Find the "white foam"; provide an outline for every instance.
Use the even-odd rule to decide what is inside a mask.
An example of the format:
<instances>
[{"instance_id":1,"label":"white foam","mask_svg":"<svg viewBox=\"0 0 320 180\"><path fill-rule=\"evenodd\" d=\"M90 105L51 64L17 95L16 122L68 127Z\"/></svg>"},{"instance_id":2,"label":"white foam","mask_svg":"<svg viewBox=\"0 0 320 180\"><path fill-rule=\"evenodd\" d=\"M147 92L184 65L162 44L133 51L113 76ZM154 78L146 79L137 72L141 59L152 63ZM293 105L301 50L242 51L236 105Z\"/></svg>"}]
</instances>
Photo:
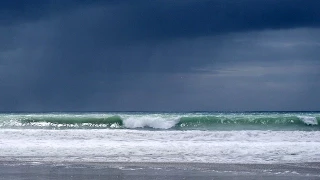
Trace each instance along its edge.
<instances>
[{"instance_id":1,"label":"white foam","mask_svg":"<svg viewBox=\"0 0 320 180\"><path fill-rule=\"evenodd\" d=\"M318 123L316 117L306 116L298 116L300 120L301 119L305 124L310 125L318 125Z\"/></svg>"},{"instance_id":2,"label":"white foam","mask_svg":"<svg viewBox=\"0 0 320 180\"><path fill-rule=\"evenodd\" d=\"M154 115L150 115L146 116L147 115L137 116L131 116L133 115L123 117L123 123L126 128L136 128L151 127L157 129L168 129L173 127L179 120L180 119L176 116L171 117L169 116L163 116L155 114Z\"/></svg>"},{"instance_id":3,"label":"white foam","mask_svg":"<svg viewBox=\"0 0 320 180\"><path fill-rule=\"evenodd\" d=\"M34 161L102 161L147 162L201 162L224 163L278 163L301 162L309 162L320 161L320 131L220 131L216 132L212 131L152 131L134 130L116 129L62 130L26 129L20 130L4 129L0 131L0 160L6 160L15 159Z\"/></svg>"}]
</instances>

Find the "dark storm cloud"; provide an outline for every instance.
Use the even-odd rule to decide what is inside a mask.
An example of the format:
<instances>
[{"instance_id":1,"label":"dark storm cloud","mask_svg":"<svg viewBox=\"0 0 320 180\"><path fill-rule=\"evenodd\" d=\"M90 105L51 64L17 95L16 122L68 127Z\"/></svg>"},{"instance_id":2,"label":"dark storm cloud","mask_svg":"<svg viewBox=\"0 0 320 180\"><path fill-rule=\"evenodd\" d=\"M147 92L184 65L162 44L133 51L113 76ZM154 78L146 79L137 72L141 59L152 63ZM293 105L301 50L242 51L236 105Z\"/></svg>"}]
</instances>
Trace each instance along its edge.
<instances>
[{"instance_id":1,"label":"dark storm cloud","mask_svg":"<svg viewBox=\"0 0 320 180\"><path fill-rule=\"evenodd\" d=\"M59 59L63 61L72 61L77 60L80 67L104 71L126 72L131 71L176 71L187 70L195 65L199 64L206 60L189 61L185 58L176 58L174 61L165 59L171 56L170 50L163 48L161 53L163 59L154 60L150 61L151 57L155 54L153 46L157 46L157 43L175 41L180 38L195 38L201 36L207 36L229 32L248 31L270 28L270 29L304 27L318 27L320 20L320 15L317 7L320 7L319 1L282 1L217 1L139 1L135 3L127 2L95 6L94 4L88 8L81 8L60 16L58 30L60 33L57 39L58 48L55 49L60 57L54 60L60 64ZM188 56L188 52L181 52L181 55ZM75 67L72 62L67 66ZM156 66L156 68L148 67L149 66ZM80 69L75 68L77 72Z\"/></svg>"},{"instance_id":2,"label":"dark storm cloud","mask_svg":"<svg viewBox=\"0 0 320 180\"><path fill-rule=\"evenodd\" d=\"M8 0L4 0L0 2L0 16L1 14L0 21L1 25L8 26L31 21L37 21L45 18L49 18L53 16L78 7L82 5L87 5L94 4L96 1L82 0L45 0L47 1L39 0L34 0L30 1L24 0L18 0L12 1Z\"/></svg>"},{"instance_id":3,"label":"dark storm cloud","mask_svg":"<svg viewBox=\"0 0 320 180\"><path fill-rule=\"evenodd\" d=\"M0 10L2 23L18 20L32 20L51 15L70 11L72 9L91 6L106 7L104 13L115 20L113 24L122 27L122 35L134 35L138 38L154 38L158 39L167 38L205 36L218 33L257 30L267 28L275 29L280 28L290 28L306 26L309 27L318 27L320 24L320 13L318 9L320 6L320 2L316 0L311 0L307 1L301 0L272 0L268 1L262 0L230 0L170 1L96 1L89 1L83 0L77 1L71 0L61 1L55 1L51 0L47 1L33 0L35 1L2 1ZM117 10L110 13L108 7L118 6ZM100 23L101 28L105 28L111 25Z\"/></svg>"},{"instance_id":4,"label":"dark storm cloud","mask_svg":"<svg viewBox=\"0 0 320 180\"><path fill-rule=\"evenodd\" d=\"M319 56L319 35L320 15L318 9L320 5L319 1L285 0L276 1L242 0L235 1L231 0L194 1L38 1L15 3L8 1L1 1L0 34L0 87L2 91L0 97L2 110L188 110L227 110L256 107L259 102L252 102L254 93L261 101L268 101L262 94L272 91L273 100L279 98L284 91L283 87L297 88L305 86L309 88L300 91L314 93L318 86L316 80L319 74L309 74L310 66L314 66L313 71L317 71L318 66L314 64ZM299 74L298 84L293 84L287 74L278 73L286 68L287 62L291 73ZM290 63L305 61L309 63L296 67L291 67ZM271 109L273 102L259 107ZM261 77L252 77L257 71L262 72ZM286 96L297 94L291 89ZM275 68L281 60L280 70ZM315 108L317 103L313 103L309 108ZM243 104L247 96L251 100ZM310 76L315 79L310 83Z\"/></svg>"},{"instance_id":5,"label":"dark storm cloud","mask_svg":"<svg viewBox=\"0 0 320 180\"><path fill-rule=\"evenodd\" d=\"M131 15L133 24L137 30L142 32L139 35L149 38L158 38L207 36L211 34L256 30L270 28L270 29L291 28L304 26L313 27L318 27L320 24L320 14L318 10L320 3L319 1L287 0L274 1L248 0L215 0L211 1L163 1L160 3L148 3L134 9Z\"/></svg>"}]
</instances>

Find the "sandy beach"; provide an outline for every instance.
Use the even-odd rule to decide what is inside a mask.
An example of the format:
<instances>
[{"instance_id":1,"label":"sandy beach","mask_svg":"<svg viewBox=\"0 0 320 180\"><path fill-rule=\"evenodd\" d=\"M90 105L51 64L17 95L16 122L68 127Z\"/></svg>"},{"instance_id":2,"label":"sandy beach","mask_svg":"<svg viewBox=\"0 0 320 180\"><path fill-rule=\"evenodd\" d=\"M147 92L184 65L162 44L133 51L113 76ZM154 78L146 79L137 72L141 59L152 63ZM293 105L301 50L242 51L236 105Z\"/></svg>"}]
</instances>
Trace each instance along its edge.
<instances>
[{"instance_id":1,"label":"sandy beach","mask_svg":"<svg viewBox=\"0 0 320 180\"><path fill-rule=\"evenodd\" d=\"M249 179L281 179L285 180L312 179L320 179L320 163L270 164L227 164L205 163L135 163L113 162L100 163L88 162L75 163L30 162L9 161L0 163L0 179L22 180L53 179L78 179L82 180L87 179L128 179L132 180L157 179L170 179L174 180L179 179L236 179L240 180Z\"/></svg>"}]
</instances>

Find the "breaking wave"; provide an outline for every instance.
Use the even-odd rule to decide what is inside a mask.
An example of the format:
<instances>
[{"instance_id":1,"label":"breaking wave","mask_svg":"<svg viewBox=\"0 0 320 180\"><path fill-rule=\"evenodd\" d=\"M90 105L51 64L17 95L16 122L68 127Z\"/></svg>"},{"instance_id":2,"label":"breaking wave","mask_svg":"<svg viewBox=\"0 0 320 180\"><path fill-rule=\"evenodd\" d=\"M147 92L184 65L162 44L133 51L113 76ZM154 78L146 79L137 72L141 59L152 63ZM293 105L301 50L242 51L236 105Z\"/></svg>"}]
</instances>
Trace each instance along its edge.
<instances>
[{"instance_id":1,"label":"breaking wave","mask_svg":"<svg viewBox=\"0 0 320 180\"><path fill-rule=\"evenodd\" d=\"M245 114L239 113L222 113L218 114L214 113L162 113L155 114L149 113L136 113L128 114L124 113L114 114L64 114L51 113L47 114L0 114L0 128L37 128L56 129L74 129L107 128L138 129L162 129L185 130L191 130L195 129L206 130L255 130L253 129L262 130L319 130L320 116L319 114L301 114L290 113L286 114L268 113L249 113Z\"/></svg>"}]
</instances>

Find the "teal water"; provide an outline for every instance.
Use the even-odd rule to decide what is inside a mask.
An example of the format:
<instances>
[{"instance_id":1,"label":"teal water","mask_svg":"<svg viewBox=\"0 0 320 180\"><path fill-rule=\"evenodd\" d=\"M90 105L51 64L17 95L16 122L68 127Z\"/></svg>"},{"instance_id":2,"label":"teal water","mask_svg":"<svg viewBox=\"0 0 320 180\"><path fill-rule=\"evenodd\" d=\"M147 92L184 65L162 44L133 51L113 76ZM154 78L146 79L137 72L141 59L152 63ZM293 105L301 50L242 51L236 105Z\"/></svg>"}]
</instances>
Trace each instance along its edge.
<instances>
[{"instance_id":1,"label":"teal water","mask_svg":"<svg viewBox=\"0 0 320 180\"><path fill-rule=\"evenodd\" d=\"M320 131L320 112L231 112L191 112L187 113L141 112L133 112L81 113L60 113L56 112L54 113L4 113L0 114L0 128L7 129L101 129L106 128L115 129L160 130L206 130L210 131L221 130L292 130L315 131Z\"/></svg>"},{"instance_id":2,"label":"teal water","mask_svg":"<svg viewBox=\"0 0 320 180\"><path fill-rule=\"evenodd\" d=\"M0 114L0 142L1 152L0 161L19 161L38 162L45 161L58 163L67 161L72 162L182 162L221 163L251 163L255 164L268 163L283 163L320 162L320 129L319 122L320 112L238 112L234 113L226 112L190 112L186 113L144 112L68 113L6 113Z\"/></svg>"}]
</instances>

